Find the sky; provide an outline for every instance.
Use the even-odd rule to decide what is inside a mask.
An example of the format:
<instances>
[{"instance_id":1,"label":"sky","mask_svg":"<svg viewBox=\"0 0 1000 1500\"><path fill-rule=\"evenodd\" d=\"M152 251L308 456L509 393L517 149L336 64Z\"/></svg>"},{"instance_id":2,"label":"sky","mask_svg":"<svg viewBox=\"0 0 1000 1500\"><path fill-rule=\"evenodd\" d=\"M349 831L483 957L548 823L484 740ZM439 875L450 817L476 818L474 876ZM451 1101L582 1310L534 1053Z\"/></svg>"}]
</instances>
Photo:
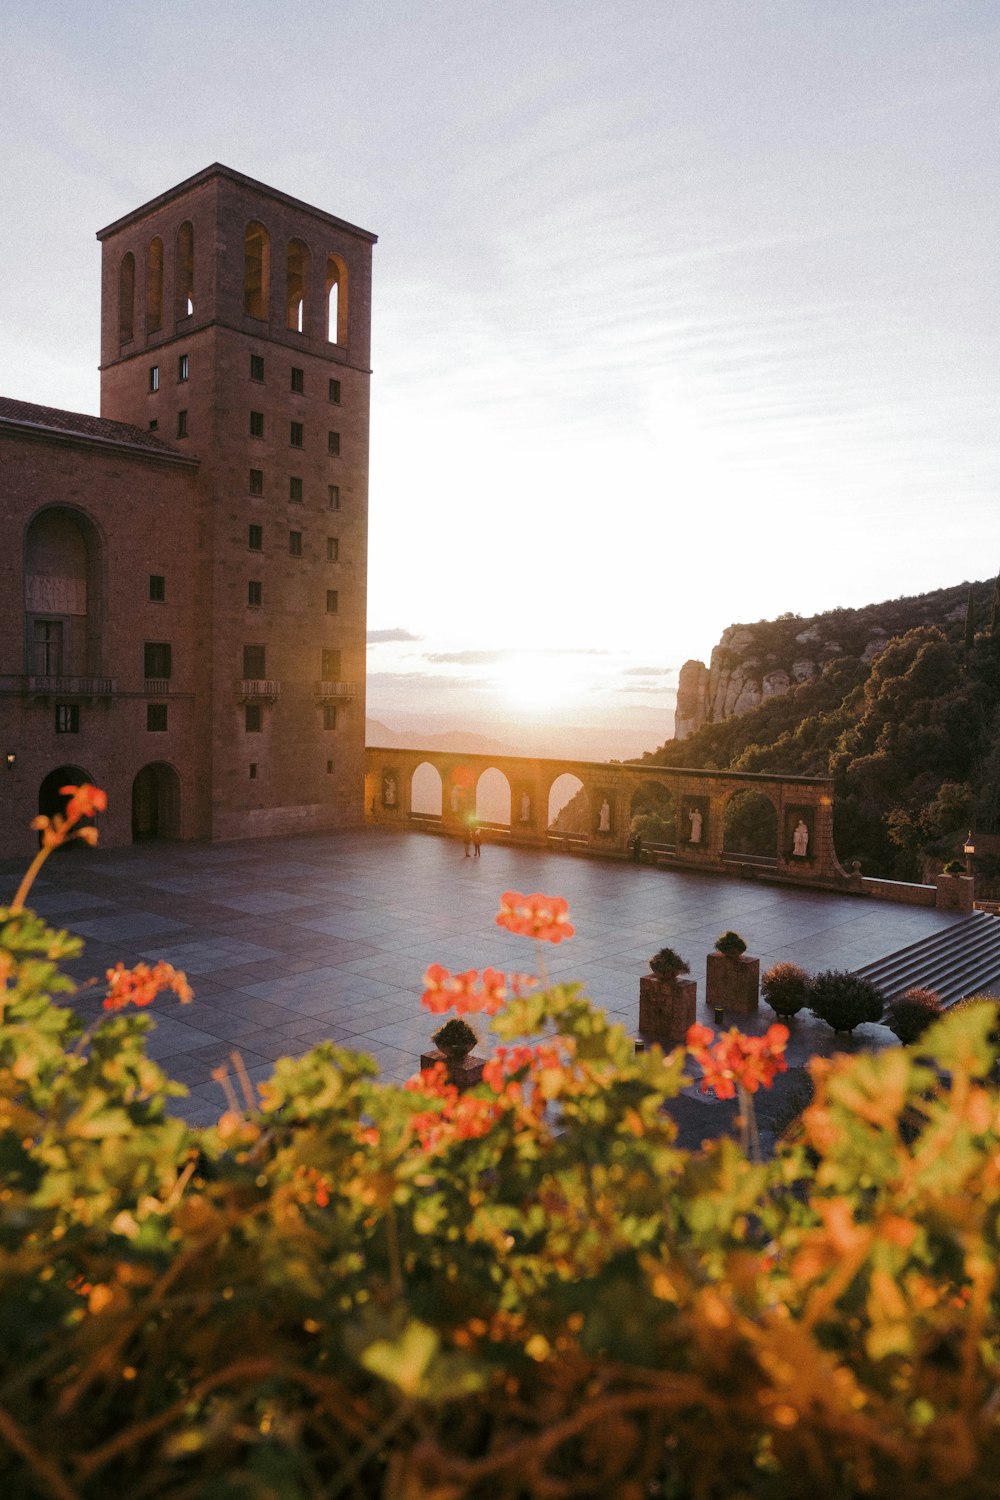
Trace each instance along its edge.
<instances>
[{"instance_id":1,"label":"sky","mask_svg":"<svg viewBox=\"0 0 1000 1500\"><path fill-rule=\"evenodd\" d=\"M99 227L217 160L375 232L369 592L368 715L394 728L471 729L527 751L573 728L613 755L637 754L668 737L678 668L689 657L704 659L729 623L856 605L993 575L1000 561L995 513L1000 447L997 419L1000 9L993 0L615 0L336 0L305 7L280 1L7 0L0 15L0 125L5 146L0 217L0 393L81 411L98 411Z\"/></svg>"}]
</instances>

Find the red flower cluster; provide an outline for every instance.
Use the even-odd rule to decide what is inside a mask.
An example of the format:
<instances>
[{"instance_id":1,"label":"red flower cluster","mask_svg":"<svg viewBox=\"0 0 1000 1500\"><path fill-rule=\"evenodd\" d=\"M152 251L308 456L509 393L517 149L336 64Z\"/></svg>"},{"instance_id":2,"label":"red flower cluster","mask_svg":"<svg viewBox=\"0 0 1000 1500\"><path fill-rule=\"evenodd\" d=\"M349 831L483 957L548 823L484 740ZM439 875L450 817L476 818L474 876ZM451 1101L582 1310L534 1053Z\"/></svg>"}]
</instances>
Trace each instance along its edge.
<instances>
[{"instance_id":1,"label":"red flower cluster","mask_svg":"<svg viewBox=\"0 0 1000 1500\"><path fill-rule=\"evenodd\" d=\"M97 829L89 826L73 829L81 818L89 818L107 808L107 793L91 784L85 783L79 786L67 785L60 788L60 794L69 797L64 812L51 817L41 814L32 820L30 827L42 835L41 844L44 858L48 851L60 846L73 837L94 846L98 843ZM33 863L22 889L31 883L37 870L37 865ZM16 901L13 909L20 909Z\"/></svg>"},{"instance_id":2,"label":"red flower cluster","mask_svg":"<svg viewBox=\"0 0 1000 1500\"><path fill-rule=\"evenodd\" d=\"M439 964L431 964L424 976L425 990L421 998L422 1005L433 1013L441 1013L453 1007L458 1015L484 1011L491 1016L501 1009L507 997L507 981L502 971L489 968L484 970L480 979L479 971L474 969L455 975Z\"/></svg>"},{"instance_id":3,"label":"red flower cluster","mask_svg":"<svg viewBox=\"0 0 1000 1500\"><path fill-rule=\"evenodd\" d=\"M60 794L70 797L64 815L68 823L76 822L80 817L92 817L98 812L106 811L107 804L107 793L88 782L79 786L69 785L60 788Z\"/></svg>"},{"instance_id":4,"label":"red flower cluster","mask_svg":"<svg viewBox=\"0 0 1000 1500\"><path fill-rule=\"evenodd\" d=\"M153 967L141 962L132 969L126 969L120 961L115 968L106 971L109 988L103 1002L104 1009L112 1011L122 1010L126 1005L146 1006L151 1003L157 995L167 989L172 989L183 1004L193 1000L193 992L183 972L176 970L168 963L160 961Z\"/></svg>"},{"instance_id":5,"label":"red flower cluster","mask_svg":"<svg viewBox=\"0 0 1000 1500\"><path fill-rule=\"evenodd\" d=\"M575 929L568 920L568 904L564 898L546 896L539 893L527 895L507 890L501 896L501 909L496 918L496 924L513 933L555 943L574 936Z\"/></svg>"},{"instance_id":6,"label":"red flower cluster","mask_svg":"<svg viewBox=\"0 0 1000 1500\"><path fill-rule=\"evenodd\" d=\"M407 1081L403 1087L409 1091L432 1095L440 1104L441 1108L418 1112L411 1118L410 1128L424 1149L430 1151L458 1140L478 1139L487 1134L504 1109L500 1101L462 1093L448 1081L446 1064L440 1062Z\"/></svg>"},{"instance_id":7,"label":"red flower cluster","mask_svg":"<svg viewBox=\"0 0 1000 1500\"><path fill-rule=\"evenodd\" d=\"M774 1023L763 1036L746 1036L735 1027L715 1041L715 1033L709 1028L696 1024L689 1028L687 1035L688 1050L701 1067L704 1075L700 1083L701 1092L712 1090L719 1099L734 1098L738 1085L752 1094L760 1087L769 1088L777 1074L786 1070L787 1065L784 1054L789 1035L788 1027Z\"/></svg>"},{"instance_id":8,"label":"red flower cluster","mask_svg":"<svg viewBox=\"0 0 1000 1500\"><path fill-rule=\"evenodd\" d=\"M563 1062L558 1045L550 1041L533 1045L520 1045L512 1047L499 1047L483 1068L483 1080L497 1095L502 1095L515 1102L523 1097L522 1081L512 1079L512 1075L527 1068L527 1080L532 1080L539 1070L560 1068ZM544 1100L537 1092L534 1098L536 1109L544 1109Z\"/></svg>"}]
</instances>

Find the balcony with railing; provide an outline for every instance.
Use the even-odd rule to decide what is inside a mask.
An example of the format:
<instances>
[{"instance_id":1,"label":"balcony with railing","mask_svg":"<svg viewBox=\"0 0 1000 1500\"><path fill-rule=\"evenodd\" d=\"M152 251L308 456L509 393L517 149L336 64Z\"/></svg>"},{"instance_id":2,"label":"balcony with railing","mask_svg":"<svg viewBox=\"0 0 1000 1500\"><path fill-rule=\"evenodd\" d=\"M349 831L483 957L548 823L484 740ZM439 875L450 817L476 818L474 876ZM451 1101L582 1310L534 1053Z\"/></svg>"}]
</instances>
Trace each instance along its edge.
<instances>
[{"instance_id":1,"label":"balcony with railing","mask_svg":"<svg viewBox=\"0 0 1000 1500\"><path fill-rule=\"evenodd\" d=\"M277 681L265 679L242 679L237 683L240 702L245 703L274 703L280 695L281 683Z\"/></svg>"},{"instance_id":2,"label":"balcony with railing","mask_svg":"<svg viewBox=\"0 0 1000 1500\"><path fill-rule=\"evenodd\" d=\"M350 682L334 681L319 681L314 684L314 688L317 699L320 703L346 703L358 698L361 691L360 684Z\"/></svg>"},{"instance_id":3,"label":"balcony with railing","mask_svg":"<svg viewBox=\"0 0 1000 1500\"><path fill-rule=\"evenodd\" d=\"M28 696L35 697L91 700L114 697L117 685L115 679L107 677L68 675L30 675L25 679Z\"/></svg>"}]
</instances>

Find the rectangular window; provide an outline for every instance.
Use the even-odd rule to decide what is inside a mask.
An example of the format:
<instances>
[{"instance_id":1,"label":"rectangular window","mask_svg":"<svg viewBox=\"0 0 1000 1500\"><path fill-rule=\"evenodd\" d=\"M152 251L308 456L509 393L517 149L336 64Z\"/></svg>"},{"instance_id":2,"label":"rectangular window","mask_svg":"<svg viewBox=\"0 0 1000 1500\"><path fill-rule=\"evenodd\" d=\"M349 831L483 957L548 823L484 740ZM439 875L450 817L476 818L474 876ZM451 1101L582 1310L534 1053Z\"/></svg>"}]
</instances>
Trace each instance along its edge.
<instances>
[{"instance_id":1,"label":"rectangular window","mask_svg":"<svg viewBox=\"0 0 1000 1500\"><path fill-rule=\"evenodd\" d=\"M289 553L293 556L302 556L302 531L292 530L289 533Z\"/></svg>"},{"instance_id":2,"label":"rectangular window","mask_svg":"<svg viewBox=\"0 0 1000 1500\"><path fill-rule=\"evenodd\" d=\"M263 680L266 676L266 647L261 644L252 644L243 646L243 679L248 680Z\"/></svg>"},{"instance_id":3,"label":"rectangular window","mask_svg":"<svg viewBox=\"0 0 1000 1500\"><path fill-rule=\"evenodd\" d=\"M289 481L289 499L293 502L302 502L303 498L303 482L301 477L290 476Z\"/></svg>"},{"instance_id":4,"label":"rectangular window","mask_svg":"<svg viewBox=\"0 0 1000 1500\"><path fill-rule=\"evenodd\" d=\"M147 732L165 732L168 727L168 704L147 704Z\"/></svg>"},{"instance_id":5,"label":"rectangular window","mask_svg":"<svg viewBox=\"0 0 1000 1500\"><path fill-rule=\"evenodd\" d=\"M338 613L338 590L326 590L326 612L331 614Z\"/></svg>"},{"instance_id":6,"label":"rectangular window","mask_svg":"<svg viewBox=\"0 0 1000 1500\"><path fill-rule=\"evenodd\" d=\"M179 410L177 416L177 437L188 437L188 414L186 410Z\"/></svg>"},{"instance_id":7,"label":"rectangular window","mask_svg":"<svg viewBox=\"0 0 1000 1500\"><path fill-rule=\"evenodd\" d=\"M340 486L332 484L328 486L328 507L332 510L340 510Z\"/></svg>"},{"instance_id":8,"label":"rectangular window","mask_svg":"<svg viewBox=\"0 0 1000 1500\"><path fill-rule=\"evenodd\" d=\"M257 438L264 438L264 414L259 411L250 411L249 427L250 435Z\"/></svg>"},{"instance_id":9,"label":"rectangular window","mask_svg":"<svg viewBox=\"0 0 1000 1500\"><path fill-rule=\"evenodd\" d=\"M332 430L328 432L328 452L332 455L339 455L341 451L340 432Z\"/></svg>"},{"instance_id":10,"label":"rectangular window","mask_svg":"<svg viewBox=\"0 0 1000 1500\"><path fill-rule=\"evenodd\" d=\"M291 391L299 393L304 393L304 370L292 366L291 373Z\"/></svg>"},{"instance_id":11,"label":"rectangular window","mask_svg":"<svg viewBox=\"0 0 1000 1500\"><path fill-rule=\"evenodd\" d=\"M250 524L248 528L248 546L249 550L262 551L263 543L263 529L261 525Z\"/></svg>"},{"instance_id":12,"label":"rectangular window","mask_svg":"<svg viewBox=\"0 0 1000 1500\"><path fill-rule=\"evenodd\" d=\"M146 679L169 680L171 676L172 658L171 644L164 642L146 642L144 646L144 675Z\"/></svg>"},{"instance_id":13,"label":"rectangular window","mask_svg":"<svg viewBox=\"0 0 1000 1500\"><path fill-rule=\"evenodd\" d=\"M303 424L298 422L292 422L290 425L290 445L299 448L303 448L304 435Z\"/></svg>"},{"instance_id":14,"label":"rectangular window","mask_svg":"<svg viewBox=\"0 0 1000 1500\"><path fill-rule=\"evenodd\" d=\"M178 360L178 382L182 383L188 381L189 377L189 356L186 354L181 354Z\"/></svg>"},{"instance_id":15,"label":"rectangular window","mask_svg":"<svg viewBox=\"0 0 1000 1500\"><path fill-rule=\"evenodd\" d=\"M248 583L248 606L253 607L260 607L262 604L262 585L261 581L251 579Z\"/></svg>"},{"instance_id":16,"label":"rectangular window","mask_svg":"<svg viewBox=\"0 0 1000 1500\"><path fill-rule=\"evenodd\" d=\"M250 354L250 380L262 383L264 380L264 357L259 355Z\"/></svg>"},{"instance_id":17,"label":"rectangular window","mask_svg":"<svg viewBox=\"0 0 1000 1500\"><path fill-rule=\"evenodd\" d=\"M245 733L258 733L262 731L262 706L258 704L246 704L245 709Z\"/></svg>"},{"instance_id":18,"label":"rectangular window","mask_svg":"<svg viewBox=\"0 0 1000 1500\"><path fill-rule=\"evenodd\" d=\"M335 537L327 537L326 542L326 555L328 561L335 562L339 560L339 539Z\"/></svg>"},{"instance_id":19,"label":"rectangular window","mask_svg":"<svg viewBox=\"0 0 1000 1500\"><path fill-rule=\"evenodd\" d=\"M264 475L262 470L251 468L249 472L249 491L251 495L259 496L263 494Z\"/></svg>"},{"instance_id":20,"label":"rectangular window","mask_svg":"<svg viewBox=\"0 0 1000 1500\"><path fill-rule=\"evenodd\" d=\"M161 602L165 601L165 575L149 575L149 600L157 602Z\"/></svg>"},{"instance_id":21,"label":"rectangular window","mask_svg":"<svg viewBox=\"0 0 1000 1500\"><path fill-rule=\"evenodd\" d=\"M338 649L322 649L322 668L321 677L324 682L337 682L341 681L342 659L342 652Z\"/></svg>"},{"instance_id":22,"label":"rectangular window","mask_svg":"<svg viewBox=\"0 0 1000 1500\"><path fill-rule=\"evenodd\" d=\"M250 779L257 779L257 763L250 763L249 770L249 775Z\"/></svg>"},{"instance_id":23,"label":"rectangular window","mask_svg":"<svg viewBox=\"0 0 1000 1500\"><path fill-rule=\"evenodd\" d=\"M331 403L337 404L341 404L341 380L330 378L328 389L329 394L328 398Z\"/></svg>"},{"instance_id":24,"label":"rectangular window","mask_svg":"<svg viewBox=\"0 0 1000 1500\"><path fill-rule=\"evenodd\" d=\"M326 772L328 775L333 774L333 770L334 762L328 759L326 763Z\"/></svg>"},{"instance_id":25,"label":"rectangular window","mask_svg":"<svg viewBox=\"0 0 1000 1500\"><path fill-rule=\"evenodd\" d=\"M32 671L37 676L59 676L62 672L63 650L63 621L37 620L33 621L32 662Z\"/></svg>"},{"instance_id":26,"label":"rectangular window","mask_svg":"<svg viewBox=\"0 0 1000 1500\"><path fill-rule=\"evenodd\" d=\"M55 704L55 734L79 733L79 704Z\"/></svg>"},{"instance_id":27,"label":"rectangular window","mask_svg":"<svg viewBox=\"0 0 1000 1500\"><path fill-rule=\"evenodd\" d=\"M337 725L337 706L328 704L323 706L323 726L324 730L335 730Z\"/></svg>"},{"instance_id":28,"label":"rectangular window","mask_svg":"<svg viewBox=\"0 0 1000 1500\"><path fill-rule=\"evenodd\" d=\"M150 392L154 392L158 391L159 385L159 369L157 365L152 365L149 370L149 388Z\"/></svg>"}]
</instances>

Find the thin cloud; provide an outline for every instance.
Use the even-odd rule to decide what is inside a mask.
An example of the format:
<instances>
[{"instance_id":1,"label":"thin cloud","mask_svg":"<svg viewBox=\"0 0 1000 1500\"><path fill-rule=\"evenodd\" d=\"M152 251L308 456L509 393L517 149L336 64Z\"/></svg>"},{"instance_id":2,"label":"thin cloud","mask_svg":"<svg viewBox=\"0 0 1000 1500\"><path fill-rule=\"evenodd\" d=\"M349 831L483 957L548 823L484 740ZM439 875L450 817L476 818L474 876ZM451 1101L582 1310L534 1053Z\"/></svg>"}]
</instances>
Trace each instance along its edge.
<instances>
[{"instance_id":1,"label":"thin cloud","mask_svg":"<svg viewBox=\"0 0 1000 1500\"><path fill-rule=\"evenodd\" d=\"M368 644L377 644L393 642L415 642L422 638L402 628L391 628L389 629L368 630L366 638Z\"/></svg>"},{"instance_id":2,"label":"thin cloud","mask_svg":"<svg viewBox=\"0 0 1000 1500\"><path fill-rule=\"evenodd\" d=\"M634 667L626 669L623 675L630 677L669 677L674 675L675 669L670 667Z\"/></svg>"}]
</instances>

